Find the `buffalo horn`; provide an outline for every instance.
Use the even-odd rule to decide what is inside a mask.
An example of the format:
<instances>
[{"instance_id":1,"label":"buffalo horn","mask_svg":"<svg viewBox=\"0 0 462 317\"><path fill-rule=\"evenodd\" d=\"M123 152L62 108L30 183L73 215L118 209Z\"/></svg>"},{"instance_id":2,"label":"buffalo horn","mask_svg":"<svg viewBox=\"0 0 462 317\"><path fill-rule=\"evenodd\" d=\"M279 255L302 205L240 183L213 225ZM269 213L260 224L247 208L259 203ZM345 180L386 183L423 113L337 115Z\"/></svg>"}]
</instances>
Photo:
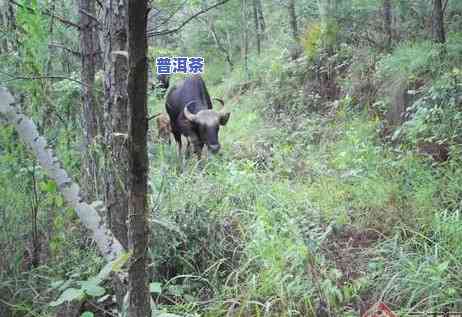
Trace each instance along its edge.
<instances>
[{"instance_id":1,"label":"buffalo horn","mask_svg":"<svg viewBox=\"0 0 462 317\"><path fill-rule=\"evenodd\" d=\"M187 105L184 109L184 114L187 120L193 122L195 121L196 117L196 115L191 113L188 109Z\"/></svg>"}]
</instances>

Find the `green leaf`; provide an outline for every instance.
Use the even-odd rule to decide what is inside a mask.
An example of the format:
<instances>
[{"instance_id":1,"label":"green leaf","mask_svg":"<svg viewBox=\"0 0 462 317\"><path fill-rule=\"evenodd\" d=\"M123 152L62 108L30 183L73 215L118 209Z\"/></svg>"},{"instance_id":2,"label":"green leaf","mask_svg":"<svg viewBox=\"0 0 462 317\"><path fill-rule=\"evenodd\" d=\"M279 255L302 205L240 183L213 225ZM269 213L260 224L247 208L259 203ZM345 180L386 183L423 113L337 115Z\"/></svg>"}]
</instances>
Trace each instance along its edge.
<instances>
[{"instance_id":1,"label":"green leaf","mask_svg":"<svg viewBox=\"0 0 462 317\"><path fill-rule=\"evenodd\" d=\"M59 196L55 196L54 201L55 199L55 205L60 208L64 206L64 201L63 197Z\"/></svg>"},{"instance_id":2,"label":"green leaf","mask_svg":"<svg viewBox=\"0 0 462 317\"><path fill-rule=\"evenodd\" d=\"M184 291L182 287L178 285L172 285L168 287L169 293L175 296L177 296L179 297L183 295Z\"/></svg>"},{"instance_id":3,"label":"green leaf","mask_svg":"<svg viewBox=\"0 0 462 317\"><path fill-rule=\"evenodd\" d=\"M81 317L94 317L94 316L93 312L87 311L83 313L82 312Z\"/></svg>"},{"instance_id":4,"label":"green leaf","mask_svg":"<svg viewBox=\"0 0 462 317\"><path fill-rule=\"evenodd\" d=\"M55 281L51 283L50 287L53 289L55 289L59 287L65 283L65 281L63 280L57 280L59 281Z\"/></svg>"},{"instance_id":5,"label":"green leaf","mask_svg":"<svg viewBox=\"0 0 462 317\"><path fill-rule=\"evenodd\" d=\"M449 265L449 262L447 261L440 263L437 268L437 269L439 272L443 272L446 271Z\"/></svg>"},{"instance_id":6,"label":"green leaf","mask_svg":"<svg viewBox=\"0 0 462 317\"><path fill-rule=\"evenodd\" d=\"M123 266L128 260L130 258L131 252L123 252L118 258L111 262L106 264L100 272L96 278L100 282L108 278L111 272L120 272Z\"/></svg>"},{"instance_id":7,"label":"green leaf","mask_svg":"<svg viewBox=\"0 0 462 317\"><path fill-rule=\"evenodd\" d=\"M66 302L70 302L74 300L80 300L84 298L85 294L81 289L71 288L67 288L61 295L57 300L50 303L49 305L53 307L55 307L60 305Z\"/></svg>"},{"instance_id":8,"label":"green leaf","mask_svg":"<svg viewBox=\"0 0 462 317\"><path fill-rule=\"evenodd\" d=\"M150 292L152 293L161 294L162 289L161 288L161 283L157 282L152 282L154 283L150 283L149 288Z\"/></svg>"},{"instance_id":9,"label":"green leaf","mask_svg":"<svg viewBox=\"0 0 462 317\"><path fill-rule=\"evenodd\" d=\"M120 272L122 269L123 265L127 262L131 255L131 252L123 252L119 257L112 262L112 270L115 272Z\"/></svg>"},{"instance_id":10,"label":"green leaf","mask_svg":"<svg viewBox=\"0 0 462 317\"><path fill-rule=\"evenodd\" d=\"M92 280L84 281L80 281L79 283L82 287L82 289L86 294L90 296L95 297L103 296L106 292L106 290L102 287L98 285L99 281L96 279L90 279Z\"/></svg>"},{"instance_id":11,"label":"green leaf","mask_svg":"<svg viewBox=\"0 0 462 317\"><path fill-rule=\"evenodd\" d=\"M73 280L66 280L65 282L60 285L58 289L59 291L63 291L68 288L69 288L69 287L73 282Z\"/></svg>"},{"instance_id":12,"label":"green leaf","mask_svg":"<svg viewBox=\"0 0 462 317\"><path fill-rule=\"evenodd\" d=\"M102 282L103 280L107 279L112 271L112 262L108 262L99 273L96 278L97 279Z\"/></svg>"}]
</instances>

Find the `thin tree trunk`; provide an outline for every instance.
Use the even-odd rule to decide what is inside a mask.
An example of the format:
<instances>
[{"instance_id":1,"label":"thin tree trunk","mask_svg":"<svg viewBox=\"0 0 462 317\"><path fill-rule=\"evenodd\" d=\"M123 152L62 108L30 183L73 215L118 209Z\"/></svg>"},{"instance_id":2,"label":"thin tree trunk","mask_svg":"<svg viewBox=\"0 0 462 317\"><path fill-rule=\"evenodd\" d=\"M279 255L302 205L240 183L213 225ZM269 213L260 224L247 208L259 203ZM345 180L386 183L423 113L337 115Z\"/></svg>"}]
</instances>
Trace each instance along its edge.
<instances>
[{"instance_id":1,"label":"thin tree trunk","mask_svg":"<svg viewBox=\"0 0 462 317\"><path fill-rule=\"evenodd\" d=\"M232 70L234 65L233 63L229 52L222 43L217 34L215 29L214 24L212 20L211 19L209 25L211 33L218 48L224 55L226 60L229 65L231 70Z\"/></svg>"},{"instance_id":2,"label":"thin tree trunk","mask_svg":"<svg viewBox=\"0 0 462 317\"><path fill-rule=\"evenodd\" d=\"M446 42L446 38L444 24L444 13L443 9L442 2L441 0L433 0L432 26L432 30L433 38L434 42L438 43L443 44Z\"/></svg>"},{"instance_id":3,"label":"thin tree trunk","mask_svg":"<svg viewBox=\"0 0 462 317\"><path fill-rule=\"evenodd\" d=\"M147 252L148 248L149 232L148 224L147 181L148 172L147 137L148 125L147 114L147 45L146 32L148 9L148 0L128 0L128 50L129 62L128 85L129 147L129 203L128 234L129 248L132 253L128 269L129 293L129 304L128 313L129 317L150 317L151 315L147 268L148 260Z\"/></svg>"},{"instance_id":4,"label":"thin tree trunk","mask_svg":"<svg viewBox=\"0 0 462 317\"><path fill-rule=\"evenodd\" d=\"M294 0L289 0L288 4L289 22L291 28L292 34L293 39L297 42L298 42L298 31L296 14L295 9L295 5Z\"/></svg>"},{"instance_id":5,"label":"thin tree trunk","mask_svg":"<svg viewBox=\"0 0 462 317\"><path fill-rule=\"evenodd\" d=\"M1 4L0 7L0 27L5 30L7 30L7 18L6 14L7 12L6 8L6 4ZM8 51L8 42L6 37L4 36L3 35L3 39L0 40L0 54L9 52ZM5 15L4 13L5 11Z\"/></svg>"},{"instance_id":6,"label":"thin tree trunk","mask_svg":"<svg viewBox=\"0 0 462 317\"><path fill-rule=\"evenodd\" d=\"M54 30L54 22L55 4L55 0L52 0L51 3L49 11L50 11L51 15L48 29L49 35L48 40L49 38L49 44L54 42L53 32ZM49 75L53 73L53 64L52 59L54 48L52 50L50 46L49 47L49 53L46 70L46 75Z\"/></svg>"},{"instance_id":7,"label":"thin tree trunk","mask_svg":"<svg viewBox=\"0 0 462 317\"><path fill-rule=\"evenodd\" d=\"M257 0L253 0L252 2L253 6L253 12L255 27L256 35L257 53L259 56L261 52L261 41L260 26L259 22L258 17Z\"/></svg>"},{"instance_id":8,"label":"thin tree trunk","mask_svg":"<svg viewBox=\"0 0 462 317\"><path fill-rule=\"evenodd\" d=\"M97 35L95 21L86 14L85 12L95 16L95 1L91 0L79 0L80 30L81 61L82 65L81 76L83 84L82 88L83 102L83 109L84 145L83 143L85 153L82 158L82 167L81 171L84 196L85 201L92 201L99 197L99 191L101 187L99 184L99 172L97 154L94 149L95 139L98 134L98 122L94 92L95 70L97 55L94 37Z\"/></svg>"},{"instance_id":9,"label":"thin tree trunk","mask_svg":"<svg viewBox=\"0 0 462 317\"><path fill-rule=\"evenodd\" d=\"M47 248L41 251L46 254L46 261L51 258L51 243L53 236L54 223L55 213L55 205L53 201L50 206L47 207L46 212L46 245L44 242L41 246L41 248ZM46 98L45 103L42 122L44 127L49 128L53 125L52 119L53 113L54 108L49 98ZM48 37L48 44L54 43L54 29L55 19L54 17L56 6L55 0L51 1L49 12L50 11L51 15L48 27L49 36ZM49 45L49 50L45 72L45 75L49 76L53 74L53 59L56 58L54 54L56 50ZM47 85L44 88L49 94L51 86Z\"/></svg>"},{"instance_id":10,"label":"thin tree trunk","mask_svg":"<svg viewBox=\"0 0 462 317\"><path fill-rule=\"evenodd\" d=\"M261 32L262 37L264 37L266 28L263 11L261 0L255 0L257 5L258 16L259 22L259 28Z\"/></svg>"},{"instance_id":11,"label":"thin tree trunk","mask_svg":"<svg viewBox=\"0 0 462 317\"><path fill-rule=\"evenodd\" d=\"M31 260L31 264L33 268L39 267L40 261L40 246L38 224L38 211L39 205L37 189L35 162L31 173L32 187L32 192L33 194L31 200L31 206L32 228L32 241Z\"/></svg>"},{"instance_id":12,"label":"thin tree trunk","mask_svg":"<svg viewBox=\"0 0 462 317\"><path fill-rule=\"evenodd\" d=\"M15 34L16 32L17 27L16 20L16 14L14 6L11 2L7 1L7 10L6 14L7 20L7 31L11 34ZM10 41L10 48L8 48L12 51L17 51L17 48L19 45L16 35L15 35L13 40Z\"/></svg>"},{"instance_id":13,"label":"thin tree trunk","mask_svg":"<svg viewBox=\"0 0 462 317\"><path fill-rule=\"evenodd\" d=\"M383 10L384 26L386 37L386 46L387 50L391 50L393 36L392 31L392 19L391 4L391 0L383 0Z\"/></svg>"},{"instance_id":14,"label":"thin tree trunk","mask_svg":"<svg viewBox=\"0 0 462 317\"><path fill-rule=\"evenodd\" d=\"M247 0L241 0L241 21L243 30L242 31L241 55L241 58L244 59L244 71L246 78L247 78L249 74L248 69L248 40L247 19Z\"/></svg>"}]
</instances>

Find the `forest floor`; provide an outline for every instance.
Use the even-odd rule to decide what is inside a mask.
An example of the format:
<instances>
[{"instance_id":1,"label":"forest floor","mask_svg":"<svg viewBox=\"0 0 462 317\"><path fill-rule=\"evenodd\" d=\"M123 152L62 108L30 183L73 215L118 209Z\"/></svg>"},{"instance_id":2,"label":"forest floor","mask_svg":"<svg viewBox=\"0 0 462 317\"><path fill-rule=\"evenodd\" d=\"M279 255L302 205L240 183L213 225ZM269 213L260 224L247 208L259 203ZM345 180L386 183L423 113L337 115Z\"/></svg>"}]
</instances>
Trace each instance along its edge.
<instances>
[{"instance_id":1,"label":"forest floor","mask_svg":"<svg viewBox=\"0 0 462 317\"><path fill-rule=\"evenodd\" d=\"M268 309L276 316L285 310L310 315L320 306L327 304L332 314L347 316L363 313L383 296L370 287L371 262L385 263L384 257L376 246L385 240L381 227L388 226L373 214L365 217L366 210L357 211L349 202L357 190L352 190L348 178L355 178L358 171L351 168L335 168L337 152L351 127L337 118L314 115L297 119L280 116L269 119L263 114L265 94L256 89L229 99L226 106L232 113L228 125L222 128L220 134L222 148L220 157L209 158L203 169L197 169L197 162L193 158L179 175L173 172L171 166L175 164L174 145L151 148L152 159L151 180L160 193L152 203L160 206L158 216L165 228L175 223L189 251L180 252L179 259L196 263L179 273L200 275L218 288L215 300L221 299L221 305L204 308L212 316L228 313L235 306L224 303L231 298L239 303L241 310L236 316L253 316L259 304ZM225 287L208 271L227 256L233 251L225 271L227 275ZM243 280L234 285L228 280L234 274ZM303 305L295 304L301 297L308 303ZM203 257L199 262L196 257L199 253ZM190 220L192 208L195 219ZM206 243L208 250L200 250ZM282 304L274 304L276 297ZM184 195L185 199L179 200L178 195ZM234 242L224 243L230 237ZM376 197L359 197L366 200ZM187 225L196 227L186 229Z\"/></svg>"}]
</instances>

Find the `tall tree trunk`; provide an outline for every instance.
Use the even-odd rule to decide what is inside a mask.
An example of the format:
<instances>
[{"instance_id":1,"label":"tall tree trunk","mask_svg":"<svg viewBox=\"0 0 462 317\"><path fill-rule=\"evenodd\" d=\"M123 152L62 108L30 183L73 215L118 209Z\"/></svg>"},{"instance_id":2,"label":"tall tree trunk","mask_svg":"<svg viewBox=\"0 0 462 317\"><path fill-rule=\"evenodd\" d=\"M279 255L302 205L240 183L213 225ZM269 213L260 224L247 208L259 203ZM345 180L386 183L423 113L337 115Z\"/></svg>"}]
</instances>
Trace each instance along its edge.
<instances>
[{"instance_id":1,"label":"tall tree trunk","mask_svg":"<svg viewBox=\"0 0 462 317\"><path fill-rule=\"evenodd\" d=\"M443 44L446 42L446 38L444 26L444 13L443 9L442 2L441 0L433 0L432 26L432 33L434 42L438 43Z\"/></svg>"},{"instance_id":2,"label":"tall tree trunk","mask_svg":"<svg viewBox=\"0 0 462 317\"><path fill-rule=\"evenodd\" d=\"M147 268L148 260L147 256L149 231L148 225L147 180L148 173L147 136L148 127L147 112L147 43L146 32L148 9L148 0L128 0L128 50L129 62L128 85L128 98L129 134L128 138L129 144L129 203L128 234L129 248L132 253L128 269L129 291L129 317L150 317L151 315Z\"/></svg>"},{"instance_id":3,"label":"tall tree trunk","mask_svg":"<svg viewBox=\"0 0 462 317\"><path fill-rule=\"evenodd\" d=\"M50 9L49 10L52 16L51 15L48 28L49 36L49 44L53 43L54 41L53 33L54 29L54 17L56 5L55 4L55 0L52 0L50 5ZM53 57L54 46L53 48L49 46L49 54L47 62L46 73L46 75L51 75L53 72L53 68L52 55Z\"/></svg>"},{"instance_id":4,"label":"tall tree trunk","mask_svg":"<svg viewBox=\"0 0 462 317\"><path fill-rule=\"evenodd\" d=\"M83 117L84 137L83 144L85 153L82 158L82 166L81 170L82 178L83 198L87 201L92 201L99 197L99 172L97 155L94 149L95 139L98 134L98 122L94 92L95 70L97 55L94 37L97 35L95 21L85 13L95 16L95 1L91 0L79 0L80 32L81 60L82 66L81 75L82 81Z\"/></svg>"},{"instance_id":5,"label":"tall tree trunk","mask_svg":"<svg viewBox=\"0 0 462 317\"><path fill-rule=\"evenodd\" d=\"M6 15L7 11L6 7L6 3L0 3L0 27L5 30L7 30L7 17ZM0 54L9 52L8 51L8 42L6 37L4 36L3 35L3 39L0 40Z\"/></svg>"},{"instance_id":6,"label":"tall tree trunk","mask_svg":"<svg viewBox=\"0 0 462 317\"><path fill-rule=\"evenodd\" d=\"M249 74L248 69L248 40L247 19L247 0L241 0L241 14L242 32L241 53L241 57L244 61L244 72L247 78Z\"/></svg>"},{"instance_id":7,"label":"tall tree trunk","mask_svg":"<svg viewBox=\"0 0 462 317\"><path fill-rule=\"evenodd\" d=\"M17 51L17 47L19 46L17 37L15 33L16 33L17 26L16 21L16 14L14 4L10 3L12 2L7 1L7 11L5 11L6 17L7 28L7 32L10 34L14 34L14 35L13 39L9 41L10 46L9 49L13 51Z\"/></svg>"},{"instance_id":8,"label":"tall tree trunk","mask_svg":"<svg viewBox=\"0 0 462 317\"><path fill-rule=\"evenodd\" d=\"M127 107L128 103L127 88L127 82L128 66L127 57L120 53L127 50L127 27L128 23L127 10L127 0L107 0L105 8L105 31L104 35L105 51L104 55L105 77L104 85L105 97L105 144L109 145L105 152L106 159L105 182L105 197L107 208L107 217L108 223L115 236L126 249L128 246L127 227L126 223L128 211L128 195L126 185L126 181L128 173L128 150L127 146L128 130L128 118Z\"/></svg>"},{"instance_id":9,"label":"tall tree trunk","mask_svg":"<svg viewBox=\"0 0 462 317\"><path fill-rule=\"evenodd\" d=\"M266 29L265 21L264 18L263 9L262 5L261 0L255 0L256 2L258 14L259 23L259 27L261 32L262 37L264 37Z\"/></svg>"},{"instance_id":10,"label":"tall tree trunk","mask_svg":"<svg viewBox=\"0 0 462 317\"><path fill-rule=\"evenodd\" d=\"M108 225L115 236L127 250L128 246L127 219L128 213L128 196L126 182L128 175L128 149L127 145L128 133L128 115L127 108L128 104L127 85L128 63L127 56L116 52L123 52L127 50L127 34L128 18L127 13L128 5L127 0L107 0L105 4L104 31L104 69L105 73L104 86L105 102L104 106L105 128L105 144L109 146L105 150L105 200L107 208L106 218ZM123 300L127 290L127 286L115 276L112 281L119 307L122 308Z\"/></svg>"},{"instance_id":11,"label":"tall tree trunk","mask_svg":"<svg viewBox=\"0 0 462 317\"><path fill-rule=\"evenodd\" d=\"M260 55L261 51L261 39L260 26L259 22L258 17L257 0L253 0L252 2L253 6L253 14L254 18L256 39L257 49L257 54Z\"/></svg>"},{"instance_id":12,"label":"tall tree trunk","mask_svg":"<svg viewBox=\"0 0 462 317\"><path fill-rule=\"evenodd\" d=\"M392 36L393 38L392 31L392 19L391 4L391 0L383 0L383 10L384 28L386 36L386 46L387 50L390 50L392 45Z\"/></svg>"},{"instance_id":13,"label":"tall tree trunk","mask_svg":"<svg viewBox=\"0 0 462 317\"><path fill-rule=\"evenodd\" d=\"M295 1L293 0L289 0L288 4L289 22L291 29L293 39L297 42L298 42L298 31L296 14L295 9Z\"/></svg>"}]
</instances>

